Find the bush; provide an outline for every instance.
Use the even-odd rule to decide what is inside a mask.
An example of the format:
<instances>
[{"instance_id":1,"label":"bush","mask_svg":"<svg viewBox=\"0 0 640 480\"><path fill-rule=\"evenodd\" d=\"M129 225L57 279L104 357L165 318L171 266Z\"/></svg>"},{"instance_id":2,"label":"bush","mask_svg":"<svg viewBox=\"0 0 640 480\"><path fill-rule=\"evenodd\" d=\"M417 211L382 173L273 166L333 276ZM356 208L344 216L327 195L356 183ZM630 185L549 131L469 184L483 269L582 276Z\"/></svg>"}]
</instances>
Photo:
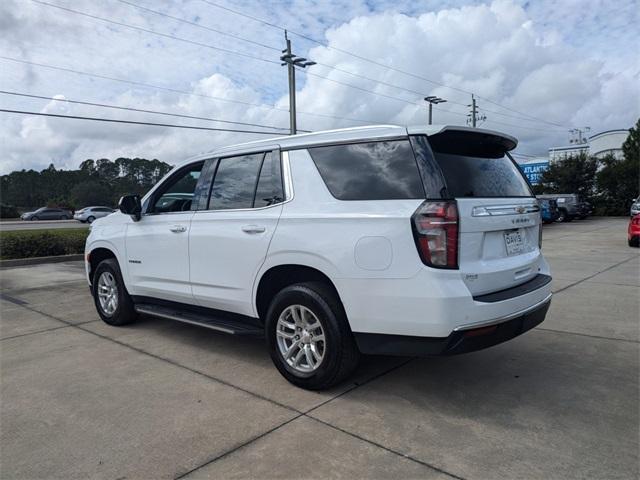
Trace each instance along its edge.
<instances>
[{"instance_id":1,"label":"bush","mask_svg":"<svg viewBox=\"0 0 640 480\"><path fill-rule=\"evenodd\" d=\"M10 259L51 256L83 253L86 239L89 233L89 229L60 229L58 230L36 230L8 231L0 232L0 259Z\"/></svg>"},{"instance_id":2,"label":"bush","mask_svg":"<svg viewBox=\"0 0 640 480\"><path fill-rule=\"evenodd\" d=\"M20 215L16 207L12 206L13 205L0 204L0 218L5 219L15 218L19 218L21 216Z\"/></svg>"}]
</instances>

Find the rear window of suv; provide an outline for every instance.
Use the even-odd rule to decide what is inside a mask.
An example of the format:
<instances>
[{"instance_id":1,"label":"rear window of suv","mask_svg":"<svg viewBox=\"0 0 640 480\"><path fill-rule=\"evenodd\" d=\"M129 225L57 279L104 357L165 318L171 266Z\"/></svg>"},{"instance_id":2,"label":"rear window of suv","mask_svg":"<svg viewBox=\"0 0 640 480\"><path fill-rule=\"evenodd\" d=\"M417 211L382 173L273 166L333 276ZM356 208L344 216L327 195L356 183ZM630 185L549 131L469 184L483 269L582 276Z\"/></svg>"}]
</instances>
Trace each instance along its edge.
<instances>
[{"instance_id":1,"label":"rear window of suv","mask_svg":"<svg viewBox=\"0 0 640 480\"><path fill-rule=\"evenodd\" d=\"M410 142L406 140L382 141L340 145L325 146L309 148L308 150L328 189L334 197L340 200L381 200L426 198L415 157Z\"/></svg>"},{"instance_id":2,"label":"rear window of suv","mask_svg":"<svg viewBox=\"0 0 640 480\"><path fill-rule=\"evenodd\" d=\"M449 195L456 198L465 197L531 197L532 193L525 179L509 157L505 155L495 158L489 158L434 152L435 158L445 178Z\"/></svg>"}]
</instances>

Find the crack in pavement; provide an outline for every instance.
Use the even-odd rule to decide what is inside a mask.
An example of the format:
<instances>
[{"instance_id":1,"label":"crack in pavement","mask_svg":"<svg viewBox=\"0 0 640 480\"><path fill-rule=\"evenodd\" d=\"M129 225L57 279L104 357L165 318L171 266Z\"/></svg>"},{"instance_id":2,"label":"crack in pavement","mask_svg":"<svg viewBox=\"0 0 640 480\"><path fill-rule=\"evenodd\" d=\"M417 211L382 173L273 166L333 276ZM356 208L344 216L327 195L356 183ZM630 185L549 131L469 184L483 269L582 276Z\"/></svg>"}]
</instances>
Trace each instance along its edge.
<instances>
[{"instance_id":1,"label":"crack in pavement","mask_svg":"<svg viewBox=\"0 0 640 480\"><path fill-rule=\"evenodd\" d=\"M640 257L639 253L606 268L582 279L563 287L553 293L556 295L566 290L584 282L591 279L600 274L608 271L619 266L636 258Z\"/></svg>"}]
</instances>

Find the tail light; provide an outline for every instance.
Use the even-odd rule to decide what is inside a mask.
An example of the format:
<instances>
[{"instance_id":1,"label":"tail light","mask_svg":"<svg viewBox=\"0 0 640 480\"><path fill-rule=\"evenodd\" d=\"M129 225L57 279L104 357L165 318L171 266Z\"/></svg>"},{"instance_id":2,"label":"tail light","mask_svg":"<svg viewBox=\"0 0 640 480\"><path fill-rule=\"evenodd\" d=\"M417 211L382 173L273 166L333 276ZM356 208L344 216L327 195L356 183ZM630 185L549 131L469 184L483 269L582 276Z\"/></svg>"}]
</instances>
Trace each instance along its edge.
<instances>
[{"instance_id":1,"label":"tail light","mask_svg":"<svg viewBox=\"0 0 640 480\"><path fill-rule=\"evenodd\" d=\"M538 239L539 249L543 248L542 247L543 235L543 223L541 220L538 226Z\"/></svg>"},{"instance_id":2,"label":"tail light","mask_svg":"<svg viewBox=\"0 0 640 480\"><path fill-rule=\"evenodd\" d=\"M417 210L412 217L412 225L417 248L422 261L425 265L436 268L458 269L458 232L459 220L457 207L455 201L425 201Z\"/></svg>"}]
</instances>

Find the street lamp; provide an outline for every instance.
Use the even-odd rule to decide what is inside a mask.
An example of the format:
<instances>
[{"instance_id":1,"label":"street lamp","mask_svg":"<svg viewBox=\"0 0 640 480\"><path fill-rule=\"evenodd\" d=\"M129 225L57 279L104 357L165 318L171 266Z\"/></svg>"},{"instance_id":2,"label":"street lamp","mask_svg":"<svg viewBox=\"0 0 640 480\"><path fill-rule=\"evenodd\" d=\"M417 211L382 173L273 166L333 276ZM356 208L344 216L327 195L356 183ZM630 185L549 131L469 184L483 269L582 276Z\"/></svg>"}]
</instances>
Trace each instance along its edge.
<instances>
[{"instance_id":1,"label":"street lamp","mask_svg":"<svg viewBox=\"0 0 640 480\"><path fill-rule=\"evenodd\" d=\"M445 103L447 100L440 98L436 96L428 96L423 99L428 103L428 124L431 125L432 123L432 110L433 104Z\"/></svg>"},{"instance_id":2,"label":"street lamp","mask_svg":"<svg viewBox=\"0 0 640 480\"><path fill-rule=\"evenodd\" d=\"M295 89L295 66L302 69L316 64L316 62L306 60L306 58L300 57L292 53L291 42L285 30L285 37L287 48L282 51L283 55L279 58L283 62L281 66L287 66L288 70L290 113L290 134L295 135L297 132L296 108Z\"/></svg>"}]
</instances>

